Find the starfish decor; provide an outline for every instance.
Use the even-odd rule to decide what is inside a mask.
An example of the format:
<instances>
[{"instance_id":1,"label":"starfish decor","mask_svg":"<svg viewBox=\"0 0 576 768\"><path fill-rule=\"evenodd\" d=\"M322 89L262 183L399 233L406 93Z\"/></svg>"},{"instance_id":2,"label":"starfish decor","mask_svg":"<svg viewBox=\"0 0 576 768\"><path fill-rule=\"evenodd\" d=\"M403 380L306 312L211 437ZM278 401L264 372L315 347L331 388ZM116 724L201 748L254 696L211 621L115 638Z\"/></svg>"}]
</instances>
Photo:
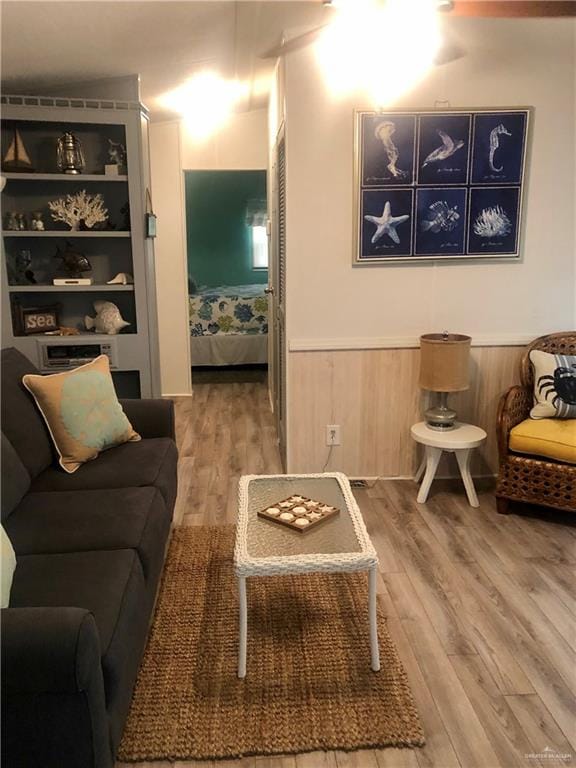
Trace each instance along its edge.
<instances>
[{"instance_id":1,"label":"starfish decor","mask_svg":"<svg viewBox=\"0 0 576 768\"><path fill-rule=\"evenodd\" d=\"M377 228L371 240L372 244L376 243L385 233L397 244L401 242L396 230L397 226L409 219L409 215L403 215L395 217L391 215L391 209L390 202L386 201L383 212L380 217L368 215L363 216L366 220L376 225Z\"/></svg>"}]
</instances>

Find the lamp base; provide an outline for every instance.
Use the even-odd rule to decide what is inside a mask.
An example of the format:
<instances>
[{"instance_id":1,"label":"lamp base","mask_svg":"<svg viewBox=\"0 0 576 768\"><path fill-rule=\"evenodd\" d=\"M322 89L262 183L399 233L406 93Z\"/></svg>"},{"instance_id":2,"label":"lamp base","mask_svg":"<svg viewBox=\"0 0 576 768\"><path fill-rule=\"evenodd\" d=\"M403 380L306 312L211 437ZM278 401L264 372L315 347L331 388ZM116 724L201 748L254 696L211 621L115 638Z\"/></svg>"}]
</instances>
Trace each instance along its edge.
<instances>
[{"instance_id":1,"label":"lamp base","mask_svg":"<svg viewBox=\"0 0 576 768\"><path fill-rule=\"evenodd\" d=\"M449 407L447 403L448 393L442 391L439 395L439 400L438 404L428 409L425 413L425 417L428 427L433 430L445 432L454 429L456 425L455 423L457 414L453 409Z\"/></svg>"}]
</instances>

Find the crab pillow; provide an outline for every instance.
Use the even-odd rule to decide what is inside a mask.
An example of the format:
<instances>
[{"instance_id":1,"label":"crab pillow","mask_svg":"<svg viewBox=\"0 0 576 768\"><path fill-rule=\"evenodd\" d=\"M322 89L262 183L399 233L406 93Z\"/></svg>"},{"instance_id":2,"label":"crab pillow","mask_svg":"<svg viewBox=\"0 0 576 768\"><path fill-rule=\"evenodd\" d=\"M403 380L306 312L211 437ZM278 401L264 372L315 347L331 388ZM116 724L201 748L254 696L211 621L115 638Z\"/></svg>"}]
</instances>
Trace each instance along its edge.
<instances>
[{"instance_id":1,"label":"crab pillow","mask_svg":"<svg viewBox=\"0 0 576 768\"><path fill-rule=\"evenodd\" d=\"M532 350L529 356L534 372L534 406L531 410L530 415L533 419L550 418L558 418L569 419L576 418L576 356L556 355L537 350Z\"/></svg>"}]
</instances>

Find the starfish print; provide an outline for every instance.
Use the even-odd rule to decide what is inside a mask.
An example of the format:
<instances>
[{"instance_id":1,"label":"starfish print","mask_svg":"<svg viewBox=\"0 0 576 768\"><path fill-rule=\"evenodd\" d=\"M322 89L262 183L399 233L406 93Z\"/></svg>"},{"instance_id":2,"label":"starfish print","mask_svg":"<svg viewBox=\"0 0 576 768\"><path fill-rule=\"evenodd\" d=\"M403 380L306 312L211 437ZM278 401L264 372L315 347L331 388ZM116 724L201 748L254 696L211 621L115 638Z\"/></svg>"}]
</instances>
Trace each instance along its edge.
<instances>
[{"instance_id":1,"label":"starfish print","mask_svg":"<svg viewBox=\"0 0 576 768\"><path fill-rule=\"evenodd\" d=\"M381 238L383 234L387 234L396 244L400 244L400 239L396 231L397 226L409 219L409 215L403 215L395 217L391 216L391 209L390 202L386 201L383 212L380 217L365 215L364 218L368 221L376 225L377 228L371 240L372 245Z\"/></svg>"}]
</instances>

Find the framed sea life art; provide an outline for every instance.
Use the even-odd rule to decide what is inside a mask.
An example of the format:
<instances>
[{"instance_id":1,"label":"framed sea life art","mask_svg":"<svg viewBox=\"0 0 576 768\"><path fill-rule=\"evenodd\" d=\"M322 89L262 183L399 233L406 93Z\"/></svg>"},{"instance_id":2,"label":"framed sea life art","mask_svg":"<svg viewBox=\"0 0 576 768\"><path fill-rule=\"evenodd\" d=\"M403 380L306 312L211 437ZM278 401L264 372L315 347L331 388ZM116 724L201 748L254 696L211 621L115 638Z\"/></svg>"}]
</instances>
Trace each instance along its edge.
<instances>
[{"instance_id":1,"label":"framed sea life art","mask_svg":"<svg viewBox=\"0 0 576 768\"><path fill-rule=\"evenodd\" d=\"M490 109L410 110L355 111L354 226L353 264L360 265L446 260L466 260L484 258L503 260L519 260L521 251L523 191L526 175L531 107Z\"/></svg>"}]
</instances>

